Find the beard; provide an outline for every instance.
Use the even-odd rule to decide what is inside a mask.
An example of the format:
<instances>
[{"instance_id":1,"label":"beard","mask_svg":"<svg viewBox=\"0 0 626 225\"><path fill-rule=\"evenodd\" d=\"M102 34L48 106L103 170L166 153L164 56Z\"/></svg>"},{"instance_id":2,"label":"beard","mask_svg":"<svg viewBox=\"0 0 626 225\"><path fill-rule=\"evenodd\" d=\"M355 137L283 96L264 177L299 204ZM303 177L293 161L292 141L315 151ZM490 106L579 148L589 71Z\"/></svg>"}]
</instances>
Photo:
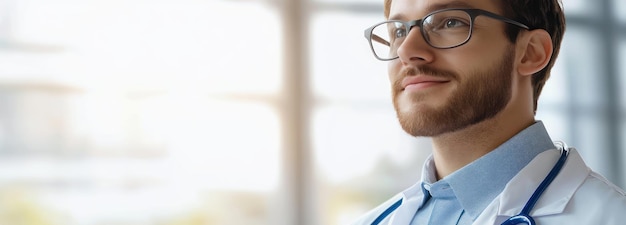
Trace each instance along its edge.
<instances>
[{"instance_id":1,"label":"beard","mask_svg":"<svg viewBox=\"0 0 626 225\"><path fill-rule=\"evenodd\" d=\"M511 48L506 51L501 61L489 68L467 74L463 78L454 72L426 67L412 68L401 71L401 76L393 83L393 103L400 123L405 132L413 136L434 136L463 129L493 117L503 110L511 98L512 92L512 64L515 50ZM400 99L403 89L401 82L404 77L417 75L422 74L450 79L450 83L457 80L459 85L450 94L446 101L440 107L433 107L422 104L412 104L433 96L428 96L429 93L410 93L410 96L402 96L406 99ZM401 107L401 102L407 104Z\"/></svg>"}]
</instances>

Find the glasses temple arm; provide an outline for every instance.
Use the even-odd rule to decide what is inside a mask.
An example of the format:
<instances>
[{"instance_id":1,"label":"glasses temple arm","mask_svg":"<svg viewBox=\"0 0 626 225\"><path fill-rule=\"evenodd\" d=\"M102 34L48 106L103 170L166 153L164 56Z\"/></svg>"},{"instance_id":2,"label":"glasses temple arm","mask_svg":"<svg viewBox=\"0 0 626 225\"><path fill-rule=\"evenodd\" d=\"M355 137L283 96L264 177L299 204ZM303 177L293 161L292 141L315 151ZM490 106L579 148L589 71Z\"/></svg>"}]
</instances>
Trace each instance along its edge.
<instances>
[{"instance_id":1,"label":"glasses temple arm","mask_svg":"<svg viewBox=\"0 0 626 225\"><path fill-rule=\"evenodd\" d=\"M390 46L390 43L377 35L373 35L372 34L371 39L382 44L387 45L385 46Z\"/></svg>"}]
</instances>

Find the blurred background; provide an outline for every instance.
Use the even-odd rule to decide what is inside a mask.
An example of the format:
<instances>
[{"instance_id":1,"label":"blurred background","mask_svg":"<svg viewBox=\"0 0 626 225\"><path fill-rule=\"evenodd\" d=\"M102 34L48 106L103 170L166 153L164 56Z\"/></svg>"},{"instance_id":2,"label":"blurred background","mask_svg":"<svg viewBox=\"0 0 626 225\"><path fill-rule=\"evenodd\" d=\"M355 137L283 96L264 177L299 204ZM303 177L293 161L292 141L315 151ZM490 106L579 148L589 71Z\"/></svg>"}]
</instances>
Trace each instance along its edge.
<instances>
[{"instance_id":1,"label":"blurred background","mask_svg":"<svg viewBox=\"0 0 626 225\"><path fill-rule=\"evenodd\" d=\"M398 125L391 103L385 63L373 59L362 30L383 19L381 0L0 0L0 225L334 225L345 224L418 180L423 160L430 152L430 140L407 136ZM564 0L568 26L560 56L541 98L537 118L544 121L553 139L565 141L578 148L589 165L620 186L626 188L626 100L626 79L626 13L626 0Z\"/></svg>"}]
</instances>

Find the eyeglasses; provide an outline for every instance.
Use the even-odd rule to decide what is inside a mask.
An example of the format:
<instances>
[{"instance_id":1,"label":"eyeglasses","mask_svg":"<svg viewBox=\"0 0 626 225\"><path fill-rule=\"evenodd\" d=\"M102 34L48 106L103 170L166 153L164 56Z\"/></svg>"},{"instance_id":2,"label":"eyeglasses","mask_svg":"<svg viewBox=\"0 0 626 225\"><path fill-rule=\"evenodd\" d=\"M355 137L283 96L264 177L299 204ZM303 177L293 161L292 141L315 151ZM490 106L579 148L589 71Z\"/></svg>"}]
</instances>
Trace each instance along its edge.
<instances>
[{"instance_id":1,"label":"eyeglasses","mask_svg":"<svg viewBox=\"0 0 626 225\"><path fill-rule=\"evenodd\" d=\"M422 36L429 45L435 48L442 49L454 48L463 45L471 39L475 17L482 15L511 24L525 29L529 29L529 27L521 23L505 17L480 9L443 9L431 13L427 15L422 19L409 21L391 20L379 23L365 30L365 35L376 58L385 61L397 59L398 57L397 51L413 27L419 26Z\"/></svg>"}]
</instances>

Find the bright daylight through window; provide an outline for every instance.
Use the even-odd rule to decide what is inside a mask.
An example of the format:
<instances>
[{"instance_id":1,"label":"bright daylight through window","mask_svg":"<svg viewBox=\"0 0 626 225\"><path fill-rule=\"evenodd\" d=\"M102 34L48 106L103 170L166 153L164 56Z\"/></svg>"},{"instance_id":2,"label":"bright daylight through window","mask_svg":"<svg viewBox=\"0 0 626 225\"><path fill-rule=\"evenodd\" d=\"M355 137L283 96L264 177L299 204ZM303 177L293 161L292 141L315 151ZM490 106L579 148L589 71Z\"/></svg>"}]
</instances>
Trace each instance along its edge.
<instances>
[{"instance_id":1,"label":"bright daylight through window","mask_svg":"<svg viewBox=\"0 0 626 225\"><path fill-rule=\"evenodd\" d=\"M76 1L9 0L0 2L0 138L0 224L60 225L133 224L271 224L272 195L279 186L280 154L280 125L275 99L281 84L281 33L278 13L265 3L185 0L181 1ZM241 25L251 21L258 25L244 28L254 39L242 34ZM222 22L228 16L229 23Z\"/></svg>"}]
</instances>

